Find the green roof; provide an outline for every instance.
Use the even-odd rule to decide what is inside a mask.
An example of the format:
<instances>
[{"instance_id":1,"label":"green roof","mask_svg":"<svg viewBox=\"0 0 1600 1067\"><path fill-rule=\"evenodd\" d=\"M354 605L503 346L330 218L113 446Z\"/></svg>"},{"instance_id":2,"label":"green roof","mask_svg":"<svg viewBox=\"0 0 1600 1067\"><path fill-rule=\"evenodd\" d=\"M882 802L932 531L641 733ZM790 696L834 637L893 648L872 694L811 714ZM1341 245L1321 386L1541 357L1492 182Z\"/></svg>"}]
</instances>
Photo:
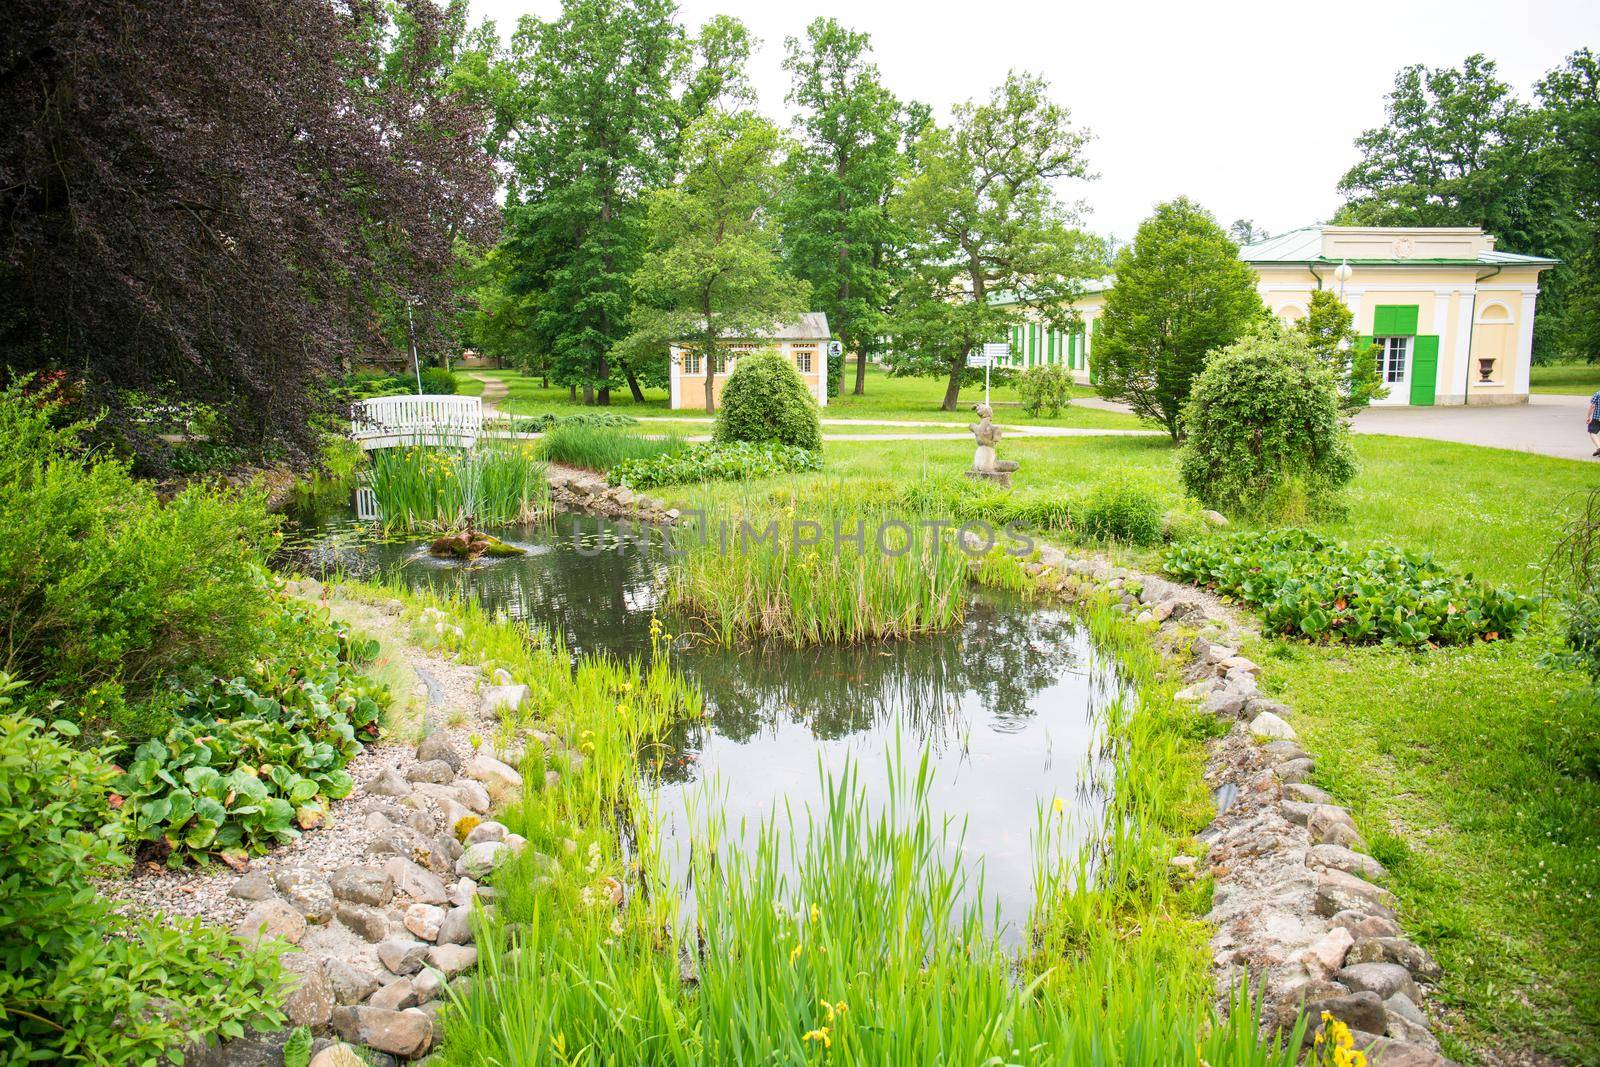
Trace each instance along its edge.
<instances>
[{"instance_id":1,"label":"green roof","mask_svg":"<svg viewBox=\"0 0 1600 1067\"><path fill-rule=\"evenodd\" d=\"M1240 250L1241 259L1253 264L1335 264L1346 261L1346 257L1332 258L1322 254L1323 227L1311 226L1290 231L1278 236L1245 245ZM1480 251L1474 259L1433 259L1421 257L1403 258L1348 258L1351 265L1383 265L1404 266L1427 265L1528 266L1552 266L1558 263L1557 259L1499 251Z\"/></svg>"}]
</instances>

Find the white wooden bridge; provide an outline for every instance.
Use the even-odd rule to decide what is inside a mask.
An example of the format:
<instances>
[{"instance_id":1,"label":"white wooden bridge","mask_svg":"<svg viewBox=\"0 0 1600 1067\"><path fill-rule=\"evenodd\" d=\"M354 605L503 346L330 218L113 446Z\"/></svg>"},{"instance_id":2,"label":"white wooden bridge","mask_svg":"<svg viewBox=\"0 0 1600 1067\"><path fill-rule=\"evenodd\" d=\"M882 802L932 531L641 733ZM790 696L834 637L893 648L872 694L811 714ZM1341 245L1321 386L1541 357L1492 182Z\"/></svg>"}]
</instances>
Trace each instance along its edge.
<instances>
[{"instance_id":1,"label":"white wooden bridge","mask_svg":"<svg viewBox=\"0 0 1600 1067\"><path fill-rule=\"evenodd\" d=\"M479 397L451 395L401 395L361 400L352 405L352 437L366 450L406 446L440 446L472 448L483 431L482 403Z\"/></svg>"}]
</instances>

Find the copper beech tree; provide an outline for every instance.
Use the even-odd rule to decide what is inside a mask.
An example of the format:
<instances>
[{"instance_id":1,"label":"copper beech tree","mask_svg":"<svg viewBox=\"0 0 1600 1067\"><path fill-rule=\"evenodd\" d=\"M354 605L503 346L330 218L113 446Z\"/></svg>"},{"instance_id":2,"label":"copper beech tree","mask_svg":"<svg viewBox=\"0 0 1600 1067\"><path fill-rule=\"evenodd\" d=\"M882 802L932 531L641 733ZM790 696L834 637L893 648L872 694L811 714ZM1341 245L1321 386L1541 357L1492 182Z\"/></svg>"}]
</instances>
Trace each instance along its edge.
<instances>
[{"instance_id":1,"label":"copper beech tree","mask_svg":"<svg viewBox=\"0 0 1600 1067\"><path fill-rule=\"evenodd\" d=\"M352 360L404 349L408 304L420 348L437 352L452 336L458 311L452 278L455 241L487 225L496 213L493 170L485 150L486 115L452 80L459 54L469 43L463 4L415 0L395 5L357 0L188 0L176 4L105 0L43 0L13 7L0 39L0 361L7 377L38 370L65 371L91 408L106 410L101 429L142 450L134 390L214 405L219 436L253 450L305 458L317 447L317 412L329 411L328 378Z\"/></svg>"}]
</instances>

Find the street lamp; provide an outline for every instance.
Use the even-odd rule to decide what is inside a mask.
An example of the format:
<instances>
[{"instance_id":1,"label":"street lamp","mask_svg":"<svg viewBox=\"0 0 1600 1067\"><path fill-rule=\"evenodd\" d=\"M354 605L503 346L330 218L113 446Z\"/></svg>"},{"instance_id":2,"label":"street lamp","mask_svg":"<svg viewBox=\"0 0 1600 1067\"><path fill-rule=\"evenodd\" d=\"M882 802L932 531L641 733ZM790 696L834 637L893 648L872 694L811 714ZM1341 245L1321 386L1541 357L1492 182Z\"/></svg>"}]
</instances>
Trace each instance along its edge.
<instances>
[{"instance_id":1,"label":"street lamp","mask_svg":"<svg viewBox=\"0 0 1600 1067\"><path fill-rule=\"evenodd\" d=\"M413 361L413 367L417 382L417 392L419 396L424 394L420 372L420 363L414 335L414 323L412 310L418 299L414 296L406 296L406 304L408 323L408 340Z\"/></svg>"},{"instance_id":2,"label":"street lamp","mask_svg":"<svg viewBox=\"0 0 1600 1067\"><path fill-rule=\"evenodd\" d=\"M1345 284L1353 274L1353 270L1347 260L1342 260L1340 266L1335 270L1334 275L1339 284L1339 294L1342 300L1344 296Z\"/></svg>"}]
</instances>

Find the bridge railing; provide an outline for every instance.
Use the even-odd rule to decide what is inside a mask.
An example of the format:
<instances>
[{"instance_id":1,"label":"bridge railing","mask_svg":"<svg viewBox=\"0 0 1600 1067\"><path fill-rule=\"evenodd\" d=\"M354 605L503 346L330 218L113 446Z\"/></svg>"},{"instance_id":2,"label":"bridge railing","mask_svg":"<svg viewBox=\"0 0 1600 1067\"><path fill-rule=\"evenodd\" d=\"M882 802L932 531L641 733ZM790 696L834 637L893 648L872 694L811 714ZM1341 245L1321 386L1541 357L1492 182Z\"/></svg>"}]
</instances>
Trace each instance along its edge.
<instances>
[{"instance_id":1,"label":"bridge railing","mask_svg":"<svg viewBox=\"0 0 1600 1067\"><path fill-rule=\"evenodd\" d=\"M352 405L351 435L365 450L412 445L450 446L470 448L475 444L483 429L482 403L479 397L448 395L402 395L361 400Z\"/></svg>"}]
</instances>

